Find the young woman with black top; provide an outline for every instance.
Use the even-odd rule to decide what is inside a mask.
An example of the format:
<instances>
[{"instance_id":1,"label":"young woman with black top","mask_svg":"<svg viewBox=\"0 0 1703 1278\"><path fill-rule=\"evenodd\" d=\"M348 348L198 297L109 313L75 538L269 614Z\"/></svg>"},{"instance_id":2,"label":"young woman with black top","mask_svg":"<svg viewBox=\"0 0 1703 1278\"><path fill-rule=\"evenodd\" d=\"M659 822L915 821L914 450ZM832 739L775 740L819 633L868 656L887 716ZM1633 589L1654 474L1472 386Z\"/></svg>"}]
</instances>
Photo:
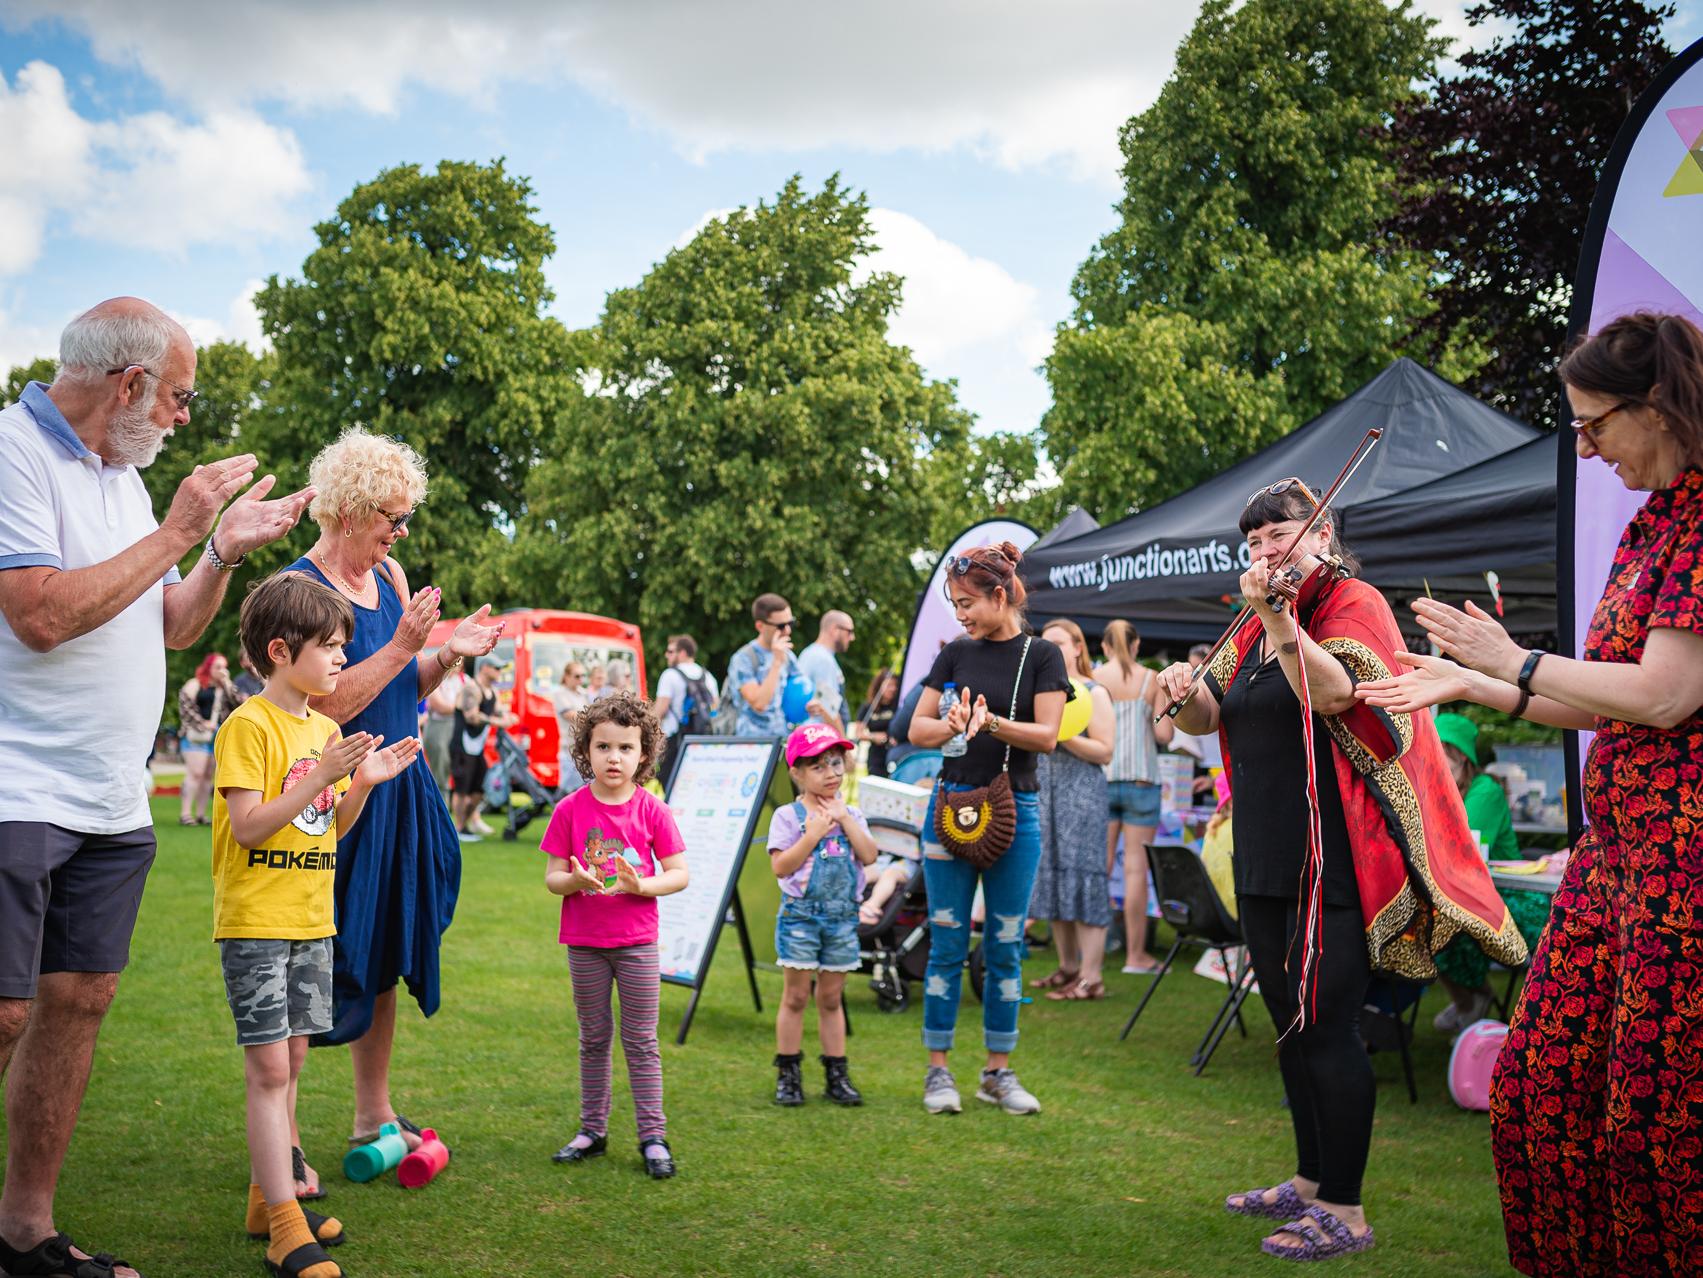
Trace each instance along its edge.
<instances>
[{"instance_id":1,"label":"young woman with black top","mask_svg":"<svg viewBox=\"0 0 1703 1278\"><path fill-rule=\"evenodd\" d=\"M859 739L868 742L867 775L883 778L888 777L888 752L891 741L891 725L898 707L900 685L898 676L889 668L883 667L872 681L865 705L859 711L856 733Z\"/></svg>"},{"instance_id":2,"label":"young woman with black top","mask_svg":"<svg viewBox=\"0 0 1703 1278\"><path fill-rule=\"evenodd\" d=\"M1039 1105L1010 1068L1022 990L1023 930L1040 855L1035 756L1053 752L1070 686L1063 657L1055 645L1027 633L1023 619L1024 587L1016 572L1021 553L1009 542L972 549L949 562L944 586L965 636L943 647L928 676L908 734L912 745L936 749L961 732L968 740L964 755L945 758L940 778L947 794L986 787L1008 766L1016 804L1016 833L1007 851L984 871L947 852L933 837L934 802L925 823L924 870L930 909L931 944L925 983L923 1041L930 1054L923 1101L929 1113L959 1112L962 1106L947 1060L954 1040L963 966L968 952L972 905L979 879L986 909L983 949L987 970L982 1014L987 1058L976 1096L1011 1113L1037 1113ZM955 684L959 702L940 717L940 699L947 682Z\"/></svg>"}]
</instances>

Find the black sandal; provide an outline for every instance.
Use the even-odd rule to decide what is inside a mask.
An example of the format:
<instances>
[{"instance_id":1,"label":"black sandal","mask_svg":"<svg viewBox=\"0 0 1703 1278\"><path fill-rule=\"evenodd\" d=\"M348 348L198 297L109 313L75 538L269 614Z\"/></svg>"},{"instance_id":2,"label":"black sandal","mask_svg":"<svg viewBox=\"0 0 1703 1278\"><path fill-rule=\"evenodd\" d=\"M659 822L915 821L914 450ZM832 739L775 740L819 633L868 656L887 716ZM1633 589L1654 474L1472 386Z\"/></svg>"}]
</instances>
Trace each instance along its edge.
<instances>
[{"instance_id":1,"label":"black sandal","mask_svg":"<svg viewBox=\"0 0 1703 1278\"><path fill-rule=\"evenodd\" d=\"M299 1146L292 1146L291 1153L293 1179L299 1183L307 1183L305 1154ZM298 1192L295 1196L299 1202L316 1201L326 1198L322 1182L319 1188L306 1193Z\"/></svg>"},{"instance_id":2,"label":"black sandal","mask_svg":"<svg viewBox=\"0 0 1703 1278\"><path fill-rule=\"evenodd\" d=\"M11 1278L114 1278L117 1268L134 1268L128 1262L109 1253L97 1253L87 1258L73 1257L71 1249L75 1245L69 1236L61 1231L26 1251L17 1251L0 1238L0 1268Z\"/></svg>"},{"instance_id":3,"label":"black sandal","mask_svg":"<svg viewBox=\"0 0 1703 1278\"><path fill-rule=\"evenodd\" d=\"M318 1243L328 1247L341 1245L346 1239L346 1232L340 1228L338 1232L329 1235L322 1233L322 1229L332 1218L320 1214L304 1207L302 1212L310 1231ZM250 1232L249 1237L256 1240L270 1240L270 1230L258 1232Z\"/></svg>"},{"instance_id":4,"label":"black sandal","mask_svg":"<svg viewBox=\"0 0 1703 1278\"><path fill-rule=\"evenodd\" d=\"M281 1262L274 1262L268 1258L263 1259L264 1267L276 1278L297 1278L306 1270L318 1264L335 1263L318 1242L310 1242L301 1245L285 1255Z\"/></svg>"},{"instance_id":5,"label":"black sandal","mask_svg":"<svg viewBox=\"0 0 1703 1278\"><path fill-rule=\"evenodd\" d=\"M607 1148L607 1136L594 1134L582 1129L576 1136L581 1135L591 1138L591 1145L583 1147L575 1147L571 1142L559 1149L552 1157L552 1161L558 1163L575 1163L603 1155Z\"/></svg>"},{"instance_id":6,"label":"black sandal","mask_svg":"<svg viewBox=\"0 0 1703 1278\"><path fill-rule=\"evenodd\" d=\"M664 1179L673 1177L676 1173L676 1166L671 1155L671 1149L666 1140L651 1138L639 1141L639 1148L646 1174L655 1179ZM646 1147L655 1145L668 1152L661 1158L652 1158L645 1154Z\"/></svg>"}]
</instances>

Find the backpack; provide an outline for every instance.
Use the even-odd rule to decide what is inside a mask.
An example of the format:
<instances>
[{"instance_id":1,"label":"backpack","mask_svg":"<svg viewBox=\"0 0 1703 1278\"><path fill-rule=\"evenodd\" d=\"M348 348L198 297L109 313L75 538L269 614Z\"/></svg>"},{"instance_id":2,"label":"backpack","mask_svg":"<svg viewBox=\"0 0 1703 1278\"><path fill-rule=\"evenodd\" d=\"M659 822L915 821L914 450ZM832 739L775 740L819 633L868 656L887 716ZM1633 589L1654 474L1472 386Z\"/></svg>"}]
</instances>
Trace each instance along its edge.
<instances>
[{"instance_id":1,"label":"backpack","mask_svg":"<svg viewBox=\"0 0 1703 1278\"><path fill-rule=\"evenodd\" d=\"M708 671L693 679L682 676L686 689L686 695L678 713L681 735L711 735L716 733L717 709L716 700L710 692Z\"/></svg>"}]
</instances>

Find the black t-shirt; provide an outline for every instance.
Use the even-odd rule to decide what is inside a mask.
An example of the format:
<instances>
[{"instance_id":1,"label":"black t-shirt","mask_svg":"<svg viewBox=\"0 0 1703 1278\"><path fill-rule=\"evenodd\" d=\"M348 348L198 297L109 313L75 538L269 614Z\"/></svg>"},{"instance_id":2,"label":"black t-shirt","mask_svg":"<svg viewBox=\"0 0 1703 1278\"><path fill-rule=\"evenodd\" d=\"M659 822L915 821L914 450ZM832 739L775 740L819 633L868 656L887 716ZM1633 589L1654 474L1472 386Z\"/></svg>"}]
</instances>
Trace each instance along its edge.
<instances>
[{"instance_id":1,"label":"black t-shirt","mask_svg":"<svg viewBox=\"0 0 1703 1278\"><path fill-rule=\"evenodd\" d=\"M924 685L943 692L946 682L954 682L961 696L967 688L971 697L984 696L990 711L1003 718L1033 723L1035 695L1041 693L1072 690L1061 650L1045 639L1020 634L1008 640L975 640L965 637L953 641L940 651ZM985 732L970 739L965 755L945 758L941 775L950 782L975 786L988 785L1002 771L1007 745ZM1018 791L1037 791L1035 754L1013 746L1010 757L1011 785ZM1016 696L1016 711L1012 713L1012 694L1026 638L1031 643Z\"/></svg>"},{"instance_id":2,"label":"black t-shirt","mask_svg":"<svg viewBox=\"0 0 1703 1278\"><path fill-rule=\"evenodd\" d=\"M1261 664L1258 649L1243 662L1229 690L1220 697L1221 716L1228 740L1233 800L1233 873L1237 894L1298 900L1306 855L1308 808L1300 703L1277 660ZM1324 857L1323 898L1327 905L1359 906L1358 894L1329 731L1322 716L1315 712L1313 729Z\"/></svg>"},{"instance_id":3,"label":"black t-shirt","mask_svg":"<svg viewBox=\"0 0 1703 1278\"><path fill-rule=\"evenodd\" d=\"M891 727L897 708L896 704L890 704L874 709L867 704L859 711L859 719L870 733L891 734ZM888 751L890 743L878 743L872 742L868 751L867 762L869 774L885 778L888 770Z\"/></svg>"}]
</instances>

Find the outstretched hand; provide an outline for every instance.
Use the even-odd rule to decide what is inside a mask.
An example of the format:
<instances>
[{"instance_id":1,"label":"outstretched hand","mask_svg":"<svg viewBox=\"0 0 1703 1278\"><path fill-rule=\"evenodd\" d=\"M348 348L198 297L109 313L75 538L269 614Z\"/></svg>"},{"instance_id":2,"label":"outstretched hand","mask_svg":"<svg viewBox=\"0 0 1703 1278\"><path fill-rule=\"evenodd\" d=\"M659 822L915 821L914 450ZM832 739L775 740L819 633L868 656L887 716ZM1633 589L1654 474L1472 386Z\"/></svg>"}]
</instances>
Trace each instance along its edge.
<instances>
[{"instance_id":1,"label":"outstretched hand","mask_svg":"<svg viewBox=\"0 0 1703 1278\"><path fill-rule=\"evenodd\" d=\"M396 777L420 754L421 744L420 738L411 736L382 749L374 749L361 762L356 771L356 779L362 784L370 788Z\"/></svg>"},{"instance_id":2,"label":"outstretched hand","mask_svg":"<svg viewBox=\"0 0 1703 1278\"><path fill-rule=\"evenodd\" d=\"M451 651L458 656L471 659L488 654L493 650L503 632L503 622L489 624L490 604L484 604L473 614L465 618L457 625L448 642Z\"/></svg>"},{"instance_id":3,"label":"outstretched hand","mask_svg":"<svg viewBox=\"0 0 1703 1278\"><path fill-rule=\"evenodd\" d=\"M318 490L310 486L284 497L264 500L276 483L275 476L266 475L234 500L219 520L214 537L217 552L227 561L237 559L288 534L296 525Z\"/></svg>"},{"instance_id":4,"label":"outstretched hand","mask_svg":"<svg viewBox=\"0 0 1703 1278\"><path fill-rule=\"evenodd\" d=\"M416 654L422 650L439 618L441 610L441 593L436 587L426 586L415 593L406 606L397 626L393 641L407 653Z\"/></svg>"},{"instance_id":5,"label":"outstretched hand","mask_svg":"<svg viewBox=\"0 0 1703 1278\"><path fill-rule=\"evenodd\" d=\"M1396 661L1410 668L1388 678L1360 682L1353 691L1356 698L1370 705L1399 713L1409 713L1444 702L1463 699L1467 694L1466 674L1462 667L1444 658L1402 651L1394 654Z\"/></svg>"},{"instance_id":6,"label":"outstretched hand","mask_svg":"<svg viewBox=\"0 0 1703 1278\"><path fill-rule=\"evenodd\" d=\"M332 784L350 775L382 741L382 737L363 732L341 737L338 730L334 730L323 749L319 766L326 774L326 784Z\"/></svg>"},{"instance_id":7,"label":"outstretched hand","mask_svg":"<svg viewBox=\"0 0 1703 1278\"><path fill-rule=\"evenodd\" d=\"M613 859L616 882L608 891L617 894L629 894L637 896L643 896L642 882L634 866L623 857L618 856Z\"/></svg>"},{"instance_id":8,"label":"outstretched hand","mask_svg":"<svg viewBox=\"0 0 1703 1278\"><path fill-rule=\"evenodd\" d=\"M594 894L602 894L602 877L588 869L577 856L569 859L568 887L571 892L586 892Z\"/></svg>"},{"instance_id":9,"label":"outstretched hand","mask_svg":"<svg viewBox=\"0 0 1703 1278\"><path fill-rule=\"evenodd\" d=\"M1527 652L1513 641L1499 622L1470 600L1466 602L1464 611L1433 599L1417 599L1411 605L1421 625L1440 649L1466 667L1511 683L1515 680Z\"/></svg>"}]
</instances>

